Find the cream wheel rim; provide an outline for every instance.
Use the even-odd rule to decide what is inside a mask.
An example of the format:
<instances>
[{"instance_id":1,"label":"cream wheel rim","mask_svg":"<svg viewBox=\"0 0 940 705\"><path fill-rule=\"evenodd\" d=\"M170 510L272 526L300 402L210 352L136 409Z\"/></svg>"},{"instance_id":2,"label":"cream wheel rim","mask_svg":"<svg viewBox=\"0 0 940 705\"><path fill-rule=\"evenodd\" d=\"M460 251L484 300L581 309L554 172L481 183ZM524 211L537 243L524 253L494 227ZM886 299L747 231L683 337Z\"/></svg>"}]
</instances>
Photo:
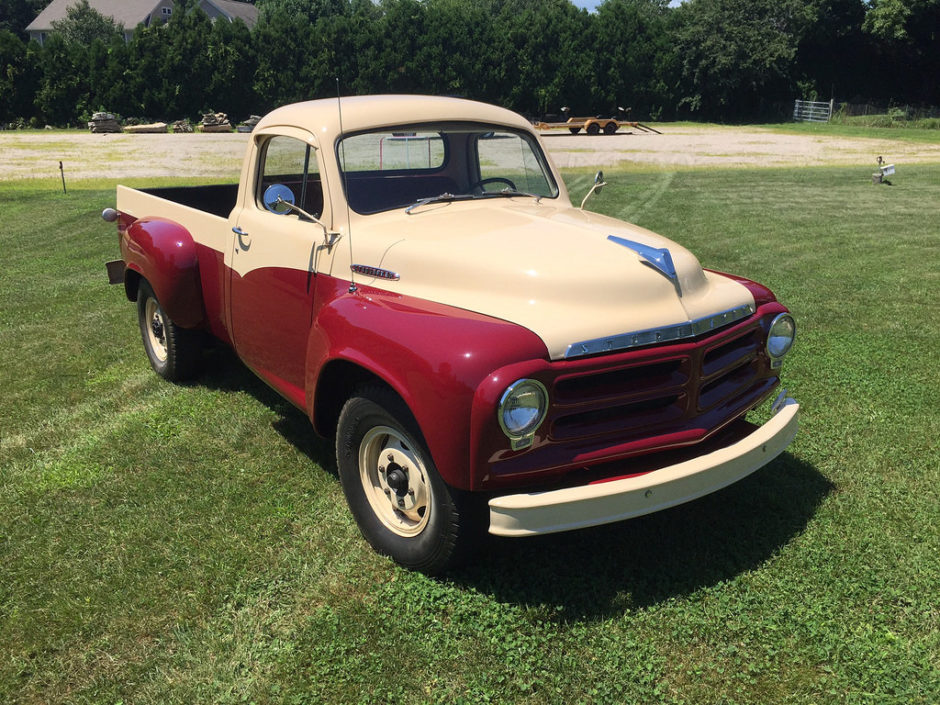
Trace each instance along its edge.
<instances>
[{"instance_id":1,"label":"cream wheel rim","mask_svg":"<svg viewBox=\"0 0 940 705\"><path fill-rule=\"evenodd\" d=\"M416 450L402 433L388 426L378 426L369 430L362 439L359 451L359 464L360 476L364 492L374 513L384 526L399 536L412 537L419 535L426 527L430 517L432 502L427 470Z\"/></svg>"},{"instance_id":2,"label":"cream wheel rim","mask_svg":"<svg viewBox=\"0 0 940 705\"><path fill-rule=\"evenodd\" d=\"M166 329L165 320L162 310L156 300L152 297L147 299L145 306L145 322L149 345L155 356L161 362L165 362L167 358Z\"/></svg>"}]
</instances>

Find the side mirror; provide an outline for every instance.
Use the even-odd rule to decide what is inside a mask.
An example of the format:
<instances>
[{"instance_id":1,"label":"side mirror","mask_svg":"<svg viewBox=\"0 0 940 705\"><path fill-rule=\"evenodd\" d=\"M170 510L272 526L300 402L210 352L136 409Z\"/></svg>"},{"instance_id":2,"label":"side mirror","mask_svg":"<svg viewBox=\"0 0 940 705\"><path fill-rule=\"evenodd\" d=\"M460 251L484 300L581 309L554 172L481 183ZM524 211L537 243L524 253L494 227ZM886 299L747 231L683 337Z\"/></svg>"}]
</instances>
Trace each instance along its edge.
<instances>
[{"instance_id":1,"label":"side mirror","mask_svg":"<svg viewBox=\"0 0 940 705\"><path fill-rule=\"evenodd\" d=\"M585 204L590 197L595 194L600 192L603 186L605 186L604 176L602 171L598 171L595 176L594 183L591 188L585 196L580 205L580 209L583 210Z\"/></svg>"},{"instance_id":2,"label":"side mirror","mask_svg":"<svg viewBox=\"0 0 940 705\"><path fill-rule=\"evenodd\" d=\"M271 212L281 215L286 215L292 211L291 207L295 202L295 197L291 189L282 184L273 184L265 190L263 197L263 201L265 208Z\"/></svg>"}]
</instances>

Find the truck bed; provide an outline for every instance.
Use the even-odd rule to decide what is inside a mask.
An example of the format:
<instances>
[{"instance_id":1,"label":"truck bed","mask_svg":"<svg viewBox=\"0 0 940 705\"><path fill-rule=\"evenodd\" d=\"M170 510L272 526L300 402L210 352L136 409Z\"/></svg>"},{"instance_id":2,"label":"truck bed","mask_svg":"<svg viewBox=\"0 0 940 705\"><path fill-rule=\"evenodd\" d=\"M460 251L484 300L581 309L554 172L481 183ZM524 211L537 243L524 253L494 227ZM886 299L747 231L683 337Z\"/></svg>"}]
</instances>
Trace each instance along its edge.
<instances>
[{"instance_id":1,"label":"truck bed","mask_svg":"<svg viewBox=\"0 0 940 705\"><path fill-rule=\"evenodd\" d=\"M142 192L227 219L234 207L237 199L238 183L203 186L140 189Z\"/></svg>"}]
</instances>

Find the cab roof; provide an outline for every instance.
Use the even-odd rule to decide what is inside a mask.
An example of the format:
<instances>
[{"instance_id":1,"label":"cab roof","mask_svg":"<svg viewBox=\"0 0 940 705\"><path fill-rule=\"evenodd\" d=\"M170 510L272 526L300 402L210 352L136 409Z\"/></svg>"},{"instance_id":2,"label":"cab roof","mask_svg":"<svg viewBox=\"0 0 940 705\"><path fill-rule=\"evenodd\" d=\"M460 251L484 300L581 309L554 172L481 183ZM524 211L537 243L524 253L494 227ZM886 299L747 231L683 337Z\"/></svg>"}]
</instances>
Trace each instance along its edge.
<instances>
[{"instance_id":1,"label":"cab roof","mask_svg":"<svg viewBox=\"0 0 940 705\"><path fill-rule=\"evenodd\" d=\"M517 113L489 104L458 98L412 95L371 95L324 99L291 104L276 109L265 116L255 128L259 130L275 126L288 126L299 127L321 136L357 132L368 129L440 121L469 121L531 129L530 123ZM340 104L342 112L342 130L340 130Z\"/></svg>"}]
</instances>

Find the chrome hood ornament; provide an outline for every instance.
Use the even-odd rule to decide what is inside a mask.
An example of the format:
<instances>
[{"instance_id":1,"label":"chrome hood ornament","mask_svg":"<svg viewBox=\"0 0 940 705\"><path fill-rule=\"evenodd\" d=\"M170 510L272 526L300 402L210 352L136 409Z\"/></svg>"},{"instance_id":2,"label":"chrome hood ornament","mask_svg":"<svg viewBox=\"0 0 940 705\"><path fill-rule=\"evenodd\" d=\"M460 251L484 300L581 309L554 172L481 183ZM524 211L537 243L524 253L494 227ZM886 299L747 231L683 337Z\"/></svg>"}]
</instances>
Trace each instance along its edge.
<instances>
[{"instance_id":1,"label":"chrome hood ornament","mask_svg":"<svg viewBox=\"0 0 940 705\"><path fill-rule=\"evenodd\" d=\"M671 254L667 248L658 248L608 234L608 240L634 251L648 264L667 277L679 291L678 275Z\"/></svg>"}]
</instances>

